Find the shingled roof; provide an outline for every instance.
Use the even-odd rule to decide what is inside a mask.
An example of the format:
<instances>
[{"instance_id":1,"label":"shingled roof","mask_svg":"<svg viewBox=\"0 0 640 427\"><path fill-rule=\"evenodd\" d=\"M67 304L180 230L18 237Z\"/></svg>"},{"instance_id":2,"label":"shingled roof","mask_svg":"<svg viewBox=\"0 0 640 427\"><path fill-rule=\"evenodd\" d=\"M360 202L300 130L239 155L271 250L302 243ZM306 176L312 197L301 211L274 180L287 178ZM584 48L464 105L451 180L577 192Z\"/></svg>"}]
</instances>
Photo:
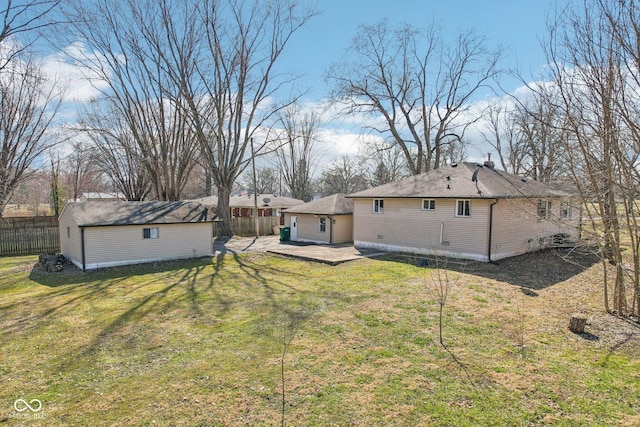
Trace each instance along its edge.
<instances>
[{"instance_id":1,"label":"shingled roof","mask_svg":"<svg viewBox=\"0 0 640 427\"><path fill-rule=\"evenodd\" d=\"M68 203L61 214L68 212L74 219L77 225L81 227L125 225L162 224L193 223L211 221L212 214L209 209L199 203L182 201L174 202L107 202L78 202Z\"/></svg>"},{"instance_id":2,"label":"shingled roof","mask_svg":"<svg viewBox=\"0 0 640 427\"><path fill-rule=\"evenodd\" d=\"M524 178L480 164L465 162L443 167L424 173L408 177L402 180L358 192L347 196L351 198L463 198L467 199L482 198L512 198L569 197L570 193L553 186L528 178Z\"/></svg>"},{"instance_id":3,"label":"shingled roof","mask_svg":"<svg viewBox=\"0 0 640 427\"><path fill-rule=\"evenodd\" d=\"M344 215L353 214L353 200L346 198L344 194L339 193L300 205L295 206L287 210L287 213L324 215Z\"/></svg>"}]
</instances>

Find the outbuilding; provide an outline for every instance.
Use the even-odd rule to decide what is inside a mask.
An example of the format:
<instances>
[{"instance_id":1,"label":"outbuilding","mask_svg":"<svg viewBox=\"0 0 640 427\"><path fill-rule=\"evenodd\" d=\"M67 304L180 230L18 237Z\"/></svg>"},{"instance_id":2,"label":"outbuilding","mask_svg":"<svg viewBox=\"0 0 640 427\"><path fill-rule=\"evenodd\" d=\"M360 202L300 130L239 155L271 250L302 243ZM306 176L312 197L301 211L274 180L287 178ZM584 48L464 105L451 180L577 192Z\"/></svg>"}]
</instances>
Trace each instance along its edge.
<instances>
[{"instance_id":1,"label":"outbuilding","mask_svg":"<svg viewBox=\"0 0 640 427\"><path fill-rule=\"evenodd\" d=\"M330 196L304 204L291 207L285 213L285 224L290 225L290 240L293 241L332 244L353 242L353 200L346 198L344 194L335 194Z\"/></svg>"},{"instance_id":2,"label":"outbuilding","mask_svg":"<svg viewBox=\"0 0 640 427\"><path fill-rule=\"evenodd\" d=\"M189 202L73 202L66 205L60 215L59 222L61 253L69 260L84 271L99 268L185 258L194 258L212 255L212 215L210 210L199 203Z\"/></svg>"}]
</instances>

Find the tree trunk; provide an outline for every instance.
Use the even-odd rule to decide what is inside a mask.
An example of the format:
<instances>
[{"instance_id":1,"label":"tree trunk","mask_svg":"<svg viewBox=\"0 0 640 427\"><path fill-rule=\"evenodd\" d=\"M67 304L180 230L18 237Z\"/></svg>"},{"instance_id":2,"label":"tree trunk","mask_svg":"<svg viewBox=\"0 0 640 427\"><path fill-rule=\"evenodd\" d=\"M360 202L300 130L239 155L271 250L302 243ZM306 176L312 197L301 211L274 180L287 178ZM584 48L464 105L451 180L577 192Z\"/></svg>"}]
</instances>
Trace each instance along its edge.
<instances>
[{"instance_id":1,"label":"tree trunk","mask_svg":"<svg viewBox=\"0 0 640 427\"><path fill-rule=\"evenodd\" d=\"M232 237L234 233L231 225L231 221L229 209L230 197L231 193L231 189L225 186L217 185L218 198L217 215L222 221L220 228L219 226L220 237Z\"/></svg>"},{"instance_id":2,"label":"tree trunk","mask_svg":"<svg viewBox=\"0 0 640 427\"><path fill-rule=\"evenodd\" d=\"M581 315L573 315L570 320L569 326L569 330L573 332L578 334L580 333L584 333L587 318L585 316Z\"/></svg>"}]
</instances>

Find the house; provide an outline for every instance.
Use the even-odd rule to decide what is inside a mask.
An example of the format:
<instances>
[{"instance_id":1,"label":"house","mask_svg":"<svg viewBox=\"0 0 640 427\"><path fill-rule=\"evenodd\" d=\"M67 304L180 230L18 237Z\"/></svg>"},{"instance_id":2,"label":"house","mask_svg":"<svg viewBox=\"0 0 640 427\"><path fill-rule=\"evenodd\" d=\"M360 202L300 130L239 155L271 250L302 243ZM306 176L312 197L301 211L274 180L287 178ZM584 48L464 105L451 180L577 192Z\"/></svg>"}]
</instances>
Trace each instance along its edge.
<instances>
[{"instance_id":1,"label":"house","mask_svg":"<svg viewBox=\"0 0 640 427\"><path fill-rule=\"evenodd\" d=\"M78 201L84 202L91 201L110 201L125 200L125 197L121 193L109 192L83 192Z\"/></svg>"},{"instance_id":2,"label":"house","mask_svg":"<svg viewBox=\"0 0 640 427\"><path fill-rule=\"evenodd\" d=\"M293 206L300 205L305 201L275 194L258 194L256 198L253 194L245 193L238 195L231 195L229 200L230 218L245 218L254 217L256 201L257 200L258 207L257 211L259 217L280 216L282 219L281 224L284 224L284 219L281 213ZM217 211L218 199L215 195L194 200Z\"/></svg>"},{"instance_id":3,"label":"house","mask_svg":"<svg viewBox=\"0 0 640 427\"><path fill-rule=\"evenodd\" d=\"M354 201L354 245L358 247L469 259L488 262L525 253L555 244L578 240L581 215L580 205L571 193L556 187L496 170L491 161L484 164L466 163L455 164L349 195Z\"/></svg>"},{"instance_id":4,"label":"house","mask_svg":"<svg viewBox=\"0 0 640 427\"><path fill-rule=\"evenodd\" d=\"M289 208L285 213L285 224L290 224L290 240L295 241L333 244L351 242L353 241L353 200L346 198L344 194L336 194L331 196Z\"/></svg>"},{"instance_id":5,"label":"house","mask_svg":"<svg viewBox=\"0 0 640 427\"><path fill-rule=\"evenodd\" d=\"M193 258L212 255L212 215L210 210L200 204L191 202L74 202L66 204L59 218L60 245L62 254L82 270L183 258Z\"/></svg>"}]
</instances>

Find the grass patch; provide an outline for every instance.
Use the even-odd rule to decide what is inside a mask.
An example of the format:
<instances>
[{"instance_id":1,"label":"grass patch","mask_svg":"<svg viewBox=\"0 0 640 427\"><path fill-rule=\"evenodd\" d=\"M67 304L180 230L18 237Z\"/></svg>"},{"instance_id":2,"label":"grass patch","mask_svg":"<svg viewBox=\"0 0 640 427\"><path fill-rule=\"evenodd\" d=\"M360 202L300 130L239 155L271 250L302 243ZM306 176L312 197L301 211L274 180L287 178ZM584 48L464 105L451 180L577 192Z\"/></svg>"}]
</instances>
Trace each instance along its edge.
<instances>
[{"instance_id":1,"label":"grass patch","mask_svg":"<svg viewBox=\"0 0 640 427\"><path fill-rule=\"evenodd\" d=\"M286 423L290 425L579 425L637 425L640 421L640 364L638 327L601 313L598 263L554 282L547 269L543 287L535 288L535 297L522 293L522 286L540 282L520 267L512 271L510 264L467 266L445 309L445 340L459 364L437 342L437 304L428 297L419 279L431 271L394 260L365 259L333 267L261 254L247 255L117 268L87 273L39 274L31 270L35 257L0 258L0 421L36 422L35 413L18 413L13 406L16 399L40 399L43 409L36 415L47 425L279 425L281 403L280 367L282 324L295 324L297 332L285 356ZM566 330L570 313L580 310L589 314L588 339Z\"/></svg>"}]
</instances>

